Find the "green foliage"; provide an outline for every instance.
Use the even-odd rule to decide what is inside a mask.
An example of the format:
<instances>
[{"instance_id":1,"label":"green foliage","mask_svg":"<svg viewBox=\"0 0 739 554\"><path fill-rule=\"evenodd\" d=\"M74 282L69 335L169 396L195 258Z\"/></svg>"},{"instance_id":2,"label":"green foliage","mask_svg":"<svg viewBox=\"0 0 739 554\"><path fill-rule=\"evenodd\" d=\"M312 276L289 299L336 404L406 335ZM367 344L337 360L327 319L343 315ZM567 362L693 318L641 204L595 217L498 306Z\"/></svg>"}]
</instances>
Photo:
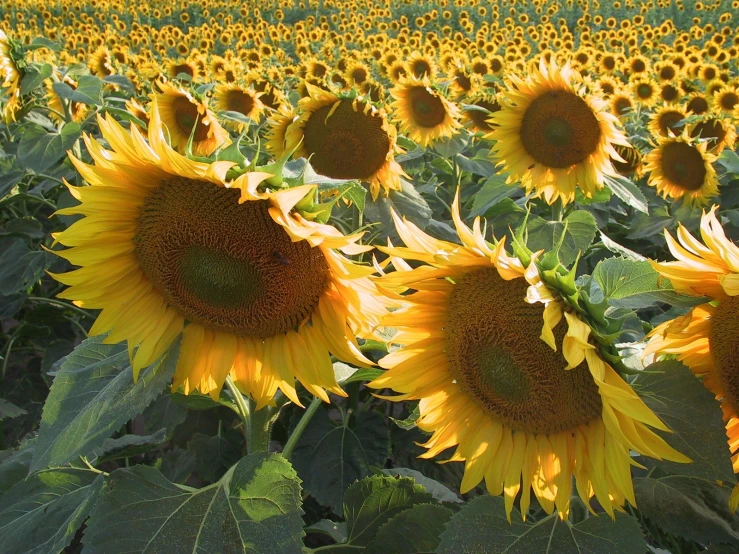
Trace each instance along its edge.
<instances>
[{"instance_id":1,"label":"green foliage","mask_svg":"<svg viewBox=\"0 0 739 554\"><path fill-rule=\"evenodd\" d=\"M301 553L302 522L300 503L300 480L284 457L272 454L254 454L244 458L216 483L201 489L194 489L170 482L154 468L141 466L116 471L107 479L100 498L91 516L84 537L85 550L90 553L103 552L107 554L152 551L195 552L296 553Z\"/></svg>"},{"instance_id":2,"label":"green foliage","mask_svg":"<svg viewBox=\"0 0 739 554\"><path fill-rule=\"evenodd\" d=\"M501 497L479 497L471 501L452 517L441 537L441 542L437 550L438 554L475 554L493 552L500 554L525 554L533 552L545 554L563 554L571 552L594 554L617 552L624 554L644 554L646 547L637 519L618 514L615 521L604 515L597 517L592 516L574 525L567 521L562 521L554 514L532 523L521 521L521 515L514 507L510 524L506 517L504 501Z\"/></svg>"},{"instance_id":3,"label":"green foliage","mask_svg":"<svg viewBox=\"0 0 739 554\"><path fill-rule=\"evenodd\" d=\"M58 162L75 143L80 136L81 132L80 124L74 122L69 122L64 124L59 132L49 133L42 126L32 123L28 124L22 136L17 152L18 160L23 167L38 173L45 171Z\"/></svg>"}]
</instances>

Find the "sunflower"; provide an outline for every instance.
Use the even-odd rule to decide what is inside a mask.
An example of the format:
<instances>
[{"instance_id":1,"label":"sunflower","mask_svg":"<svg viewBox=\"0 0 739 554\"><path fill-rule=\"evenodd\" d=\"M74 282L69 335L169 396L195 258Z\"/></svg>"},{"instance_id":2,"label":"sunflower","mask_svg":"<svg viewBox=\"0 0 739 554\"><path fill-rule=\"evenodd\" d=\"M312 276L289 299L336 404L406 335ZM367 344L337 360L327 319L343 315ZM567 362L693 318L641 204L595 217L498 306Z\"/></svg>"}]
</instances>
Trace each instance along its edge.
<instances>
[{"instance_id":1,"label":"sunflower","mask_svg":"<svg viewBox=\"0 0 739 554\"><path fill-rule=\"evenodd\" d=\"M659 90L657 84L651 79L644 77L639 77L630 83L633 96L639 104L645 107L651 107L656 103L659 97Z\"/></svg>"},{"instance_id":2,"label":"sunflower","mask_svg":"<svg viewBox=\"0 0 739 554\"><path fill-rule=\"evenodd\" d=\"M233 111L241 114L255 122L259 120L260 114L264 111L264 106L259 98L260 95L253 90L234 83L227 83L225 84L218 84L214 89L214 95L215 107L220 111ZM227 126L229 125L241 133L246 126L244 123L228 122Z\"/></svg>"},{"instance_id":3,"label":"sunflower","mask_svg":"<svg viewBox=\"0 0 739 554\"><path fill-rule=\"evenodd\" d=\"M474 132L478 132L489 133L493 128L489 122L490 116L500 110L501 106L497 99L497 95L493 94L479 93L477 95L467 98L462 113L468 127Z\"/></svg>"},{"instance_id":4,"label":"sunflower","mask_svg":"<svg viewBox=\"0 0 739 554\"><path fill-rule=\"evenodd\" d=\"M534 256L528 266L506 253L504 239L491 247L483 238L478 217L472 231L460 219L457 197L452 212L462 246L435 239L423 233L418 227L395 216L396 229L407 247L380 249L391 256L397 271L379 278L379 290L404 301L406 305L384 317L382 323L399 330L395 340L402 346L378 362L388 371L368 385L374 388L389 388L401 394L390 400L420 400L418 427L432 434L421 457L430 458L451 447L457 447L450 461L465 461L465 470L460 489L464 494L484 480L490 495L504 494L509 518L514 500L520 492L521 513L525 516L530 504L530 489L548 514L556 510L563 519L568 515L574 475L577 493L588 506L593 495L611 517L628 501L635 504L630 472L632 450L649 456L683 462L688 461L647 427L667 429L600 354L590 336L591 328L573 312L566 311L563 300L541 280ZM413 270L405 260L423 262ZM408 289L417 291L410 295L396 296Z\"/></svg>"},{"instance_id":5,"label":"sunflower","mask_svg":"<svg viewBox=\"0 0 739 554\"><path fill-rule=\"evenodd\" d=\"M739 106L739 87L725 85L715 93L715 104L717 108L726 115L730 115L736 106Z\"/></svg>"},{"instance_id":6,"label":"sunflower","mask_svg":"<svg viewBox=\"0 0 739 554\"><path fill-rule=\"evenodd\" d=\"M268 152L276 156L280 156L285 150L285 138L288 127L295 121L297 115L290 105L282 104L277 111L273 112L267 122L268 128L265 145Z\"/></svg>"},{"instance_id":7,"label":"sunflower","mask_svg":"<svg viewBox=\"0 0 739 554\"><path fill-rule=\"evenodd\" d=\"M633 99L630 93L623 89L617 89L609 99L609 105L611 113L622 119L627 116L634 110L635 104Z\"/></svg>"},{"instance_id":8,"label":"sunflower","mask_svg":"<svg viewBox=\"0 0 739 554\"><path fill-rule=\"evenodd\" d=\"M656 188L658 193L665 198L669 197L675 199L682 198L691 203L704 204L710 198L718 194L718 181L712 164L716 160L716 156L708 153L706 143L700 143L690 138L686 129L681 136L665 137L658 139L658 146L646 155L644 172L649 172L648 184Z\"/></svg>"},{"instance_id":9,"label":"sunflower","mask_svg":"<svg viewBox=\"0 0 739 554\"><path fill-rule=\"evenodd\" d=\"M113 58L109 50L104 46L99 46L96 50L90 57L89 66L93 74L102 78L114 74L115 70L113 66Z\"/></svg>"},{"instance_id":10,"label":"sunflower","mask_svg":"<svg viewBox=\"0 0 739 554\"><path fill-rule=\"evenodd\" d=\"M431 80L435 79L438 70L435 62L432 56L425 55L415 50L411 55L406 65L410 71L411 75L420 79L425 77Z\"/></svg>"},{"instance_id":11,"label":"sunflower","mask_svg":"<svg viewBox=\"0 0 739 554\"><path fill-rule=\"evenodd\" d=\"M509 90L503 93L500 101L502 109L491 116L490 123L497 125L487 137L497 141L491 152L510 174L509 182L520 179L527 192L535 191L551 204L560 198L565 204L574 200L576 187L579 186L585 196L589 198L603 186L603 175L615 173L609 158L619 158L613 146L619 144L628 145L623 133L616 128L616 118L606 111L606 103L601 98L586 94L579 74L566 64L560 69L553 60L548 67L542 59L538 70L525 80L511 74Z\"/></svg>"},{"instance_id":12,"label":"sunflower","mask_svg":"<svg viewBox=\"0 0 739 554\"><path fill-rule=\"evenodd\" d=\"M691 137L703 139L707 141L709 152L718 155L726 148L733 149L737 138L736 126L732 122L731 118L719 117L708 117L700 121L695 123L690 130Z\"/></svg>"},{"instance_id":13,"label":"sunflower","mask_svg":"<svg viewBox=\"0 0 739 554\"><path fill-rule=\"evenodd\" d=\"M188 76L193 81L198 81L201 75L197 64L190 60L184 59L179 59L175 60L170 60L167 64L167 73L169 78L173 79L177 79L179 75L183 74Z\"/></svg>"},{"instance_id":14,"label":"sunflower","mask_svg":"<svg viewBox=\"0 0 739 554\"><path fill-rule=\"evenodd\" d=\"M141 104L135 99L131 98L125 103L126 109L128 112L140 120L148 127L149 123L149 116L146 107ZM146 132L146 127L139 127L139 131Z\"/></svg>"},{"instance_id":15,"label":"sunflower","mask_svg":"<svg viewBox=\"0 0 739 554\"><path fill-rule=\"evenodd\" d=\"M700 228L703 244L680 225L677 232L679 243L665 230L668 247L677 261L673 262L651 262L655 270L670 281L677 291L696 297L706 297L710 301L693 308L688 314L660 324L651 331L644 355L675 355L697 375L721 403L735 474L739 472L739 385L736 361L739 354L739 326L739 248L727 238L716 216L717 205L707 213L703 213ZM732 512L739 508L739 486L733 490L730 501Z\"/></svg>"},{"instance_id":16,"label":"sunflower","mask_svg":"<svg viewBox=\"0 0 739 554\"><path fill-rule=\"evenodd\" d=\"M640 172L642 159L640 151L632 146L616 145L615 148L621 159L610 159L615 169L621 176L629 176Z\"/></svg>"},{"instance_id":17,"label":"sunflower","mask_svg":"<svg viewBox=\"0 0 739 554\"><path fill-rule=\"evenodd\" d=\"M65 110L61 99L56 93L53 88L53 82L47 81L46 87L47 91L46 97L47 105L54 111L50 112L50 118L57 123L63 123L64 119L63 115ZM82 102L70 101L70 110L73 121L79 122L83 120L88 110L88 106ZM70 77L65 75L62 81L64 83L74 90L77 90L77 83ZM59 73L57 77L62 77Z\"/></svg>"},{"instance_id":18,"label":"sunflower","mask_svg":"<svg viewBox=\"0 0 739 554\"><path fill-rule=\"evenodd\" d=\"M356 244L361 235L345 236L332 227L305 220L292 207L315 188L310 185L274 192L259 192L259 185L270 174L250 172L227 184L223 178L234 162L203 163L181 156L168 145L154 98L147 142L135 126L128 133L111 117L98 119L103 138L112 150L89 136L84 137L94 164L70 158L90 186L68 188L80 204L57 212L85 216L54 238L69 249L54 252L81 268L53 277L70 287L58 295L88 309L102 309L89 334L106 334L105 343L128 342L134 375L157 360L181 337L179 355L172 388L188 394L195 389L216 399L227 376L231 376L239 388L261 406L272 404L277 388L299 405L294 384L295 377L312 393L328 402L326 391L343 394L335 380L329 353L362 366L368 363L358 348L352 329L371 319L373 299L367 295L374 287L366 275L373 270L355 265L340 253L357 254L369 248Z\"/></svg>"},{"instance_id":19,"label":"sunflower","mask_svg":"<svg viewBox=\"0 0 739 554\"><path fill-rule=\"evenodd\" d=\"M689 99L686 105L686 111L696 115L701 115L710 111L711 106L710 102L703 93L694 92L689 95Z\"/></svg>"},{"instance_id":20,"label":"sunflower","mask_svg":"<svg viewBox=\"0 0 739 554\"><path fill-rule=\"evenodd\" d=\"M394 99L390 106L401 130L412 140L424 147L440 139L451 137L461 126L459 121L460 115L459 107L450 102L437 90L433 88L429 79L425 77L421 79L412 77L402 81L389 91Z\"/></svg>"},{"instance_id":21,"label":"sunflower","mask_svg":"<svg viewBox=\"0 0 739 554\"><path fill-rule=\"evenodd\" d=\"M663 106L656 111L650 118L648 125L649 132L656 138L660 137L678 136L682 134L685 125L679 123L688 117L684 109L677 106Z\"/></svg>"},{"instance_id":22,"label":"sunflower","mask_svg":"<svg viewBox=\"0 0 739 554\"><path fill-rule=\"evenodd\" d=\"M373 199L378 197L381 187L386 193L392 190L401 190L400 177L405 174L393 157L396 146L396 129L386 121L385 111L376 108L362 98L349 95L337 95L306 84L310 95L299 102L300 115L287 129L285 137L285 151L296 149L294 156L309 158L312 166L319 174L338 179L356 179L369 183Z\"/></svg>"},{"instance_id":23,"label":"sunflower","mask_svg":"<svg viewBox=\"0 0 739 554\"><path fill-rule=\"evenodd\" d=\"M166 83L157 83L162 93L152 94L152 98L156 100L161 121L169 134L171 145L180 152L184 152L192 136L192 150L195 155L202 156L208 156L219 147L231 143L230 139L226 130L218 123L214 114L208 107L206 102L195 99L190 93L183 89Z\"/></svg>"},{"instance_id":24,"label":"sunflower","mask_svg":"<svg viewBox=\"0 0 739 554\"><path fill-rule=\"evenodd\" d=\"M8 97L5 101L2 110L3 117L6 122L15 121L15 115L20 108L21 103L20 96L20 88L21 74L11 53L12 47L10 40L4 32L0 28L0 86L5 89L5 93Z\"/></svg>"}]
</instances>

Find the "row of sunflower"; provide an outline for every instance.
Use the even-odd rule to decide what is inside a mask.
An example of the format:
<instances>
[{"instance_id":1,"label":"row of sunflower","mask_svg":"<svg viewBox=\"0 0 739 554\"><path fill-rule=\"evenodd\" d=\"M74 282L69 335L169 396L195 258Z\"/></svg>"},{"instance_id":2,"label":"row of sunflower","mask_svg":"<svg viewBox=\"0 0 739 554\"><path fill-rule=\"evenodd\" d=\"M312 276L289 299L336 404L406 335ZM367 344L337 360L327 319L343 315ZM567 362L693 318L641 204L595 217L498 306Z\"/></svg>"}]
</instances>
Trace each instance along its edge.
<instances>
[{"instance_id":1,"label":"row of sunflower","mask_svg":"<svg viewBox=\"0 0 739 554\"><path fill-rule=\"evenodd\" d=\"M14 5L5 14L7 32L0 31L0 170L0 328L3 390L0 403L0 551L180 552L484 552L533 551L544 540L548 552L686 552L739 547L739 455L737 370L739 305L739 158L734 151L739 110L738 55L732 4L535 2L350 5L326 1L234 7L218 1L176 10L166 3L71 3Z\"/></svg>"}]
</instances>

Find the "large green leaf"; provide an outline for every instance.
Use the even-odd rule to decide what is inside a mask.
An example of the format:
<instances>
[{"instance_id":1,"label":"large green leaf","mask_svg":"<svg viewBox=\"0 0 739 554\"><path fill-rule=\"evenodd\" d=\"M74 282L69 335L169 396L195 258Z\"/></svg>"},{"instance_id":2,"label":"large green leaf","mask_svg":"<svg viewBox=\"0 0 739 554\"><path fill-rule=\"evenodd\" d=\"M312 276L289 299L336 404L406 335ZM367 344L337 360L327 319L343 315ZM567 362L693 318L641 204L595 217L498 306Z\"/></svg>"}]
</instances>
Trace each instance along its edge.
<instances>
[{"instance_id":1,"label":"large green leaf","mask_svg":"<svg viewBox=\"0 0 739 554\"><path fill-rule=\"evenodd\" d=\"M171 552L216 553L226 552L300 554L302 550L301 488L299 479L289 463L281 455L261 453L245 457L228 471L220 481L200 490L172 483L155 469L145 465L114 471L107 480L100 499L92 512L83 540L86 554L102 553L107 554Z\"/></svg>"},{"instance_id":2,"label":"large green leaf","mask_svg":"<svg viewBox=\"0 0 739 554\"><path fill-rule=\"evenodd\" d=\"M161 360L141 372L138 380L135 384L127 350L124 344L112 345L102 344L103 337L96 337L84 341L68 356L55 377L43 411L39 434L32 465L33 471L52 465L60 465L70 461L81 455L89 454L98 447L122 425L140 413L155 399L170 380L175 368L178 354L177 346L173 346Z\"/></svg>"},{"instance_id":3,"label":"large green leaf","mask_svg":"<svg viewBox=\"0 0 739 554\"><path fill-rule=\"evenodd\" d=\"M628 205L645 214L649 213L647 200L636 184L624 177L617 175L612 176L606 175L604 178L605 183L618 198Z\"/></svg>"},{"instance_id":4,"label":"large green leaf","mask_svg":"<svg viewBox=\"0 0 739 554\"><path fill-rule=\"evenodd\" d=\"M710 543L728 543L739 549L739 515L732 513L728 505L731 488L719 485L715 482L699 478L684 476L666 476L659 479L649 478L634 478L634 486L639 512L663 530L671 534L706 545Z\"/></svg>"},{"instance_id":5,"label":"large green leaf","mask_svg":"<svg viewBox=\"0 0 739 554\"><path fill-rule=\"evenodd\" d=\"M17 152L18 158L23 167L30 169L38 173L42 172L52 166L62 158L80 136L81 132L79 124L75 122L68 122L62 127L59 133L48 133L42 126L35 124L31 124L26 127L21 137Z\"/></svg>"},{"instance_id":6,"label":"large green leaf","mask_svg":"<svg viewBox=\"0 0 739 554\"><path fill-rule=\"evenodd\" d=\"M454 514L451 510L442 506L431 504L419 504L400 513L380 527L374 539L367 547L364 554L414 554L434 552L440 541L441 534L444 530L445 525Z\"/></svg>"},{"instance_id":7,"label":"large green leaf","mask_svg":"<svg viewBox=\"0 0 739 554\"><path fill-rule=\"evenodd\" d=\"M365 219L370 222L379 223L376 230L386 235L398 240L391 214L393 211L398 215L407 219L422 229L427 226L432 216L432 211L426 201L411 183L401 179L401 191L391 191L386 197L383 193L376 200L366 203L364 213Z\"/></svg>"},{"instance_id":8,"label":"large green leaf","mask_svg":"<svg viewBox=\"0 0 739 554\"><path fill-rule=\"evenodd\" d=\"M73 88L65 82L58 82L53 84L54 92L61 98L90 105L101 104L101 96L103 84L102 80L96 76L92 75L83 75L78 80L76 88Z\"/></svg>"},{"instance_id":9,"label":"large green leaf","mask_svg":"<svg viewBox=\"0 0 739 554\"><path fill-rule=\"evenodd\" d=\"M103 477L100 473L85 469L71 468L52 468L31 475L11 488L0 500L0 551L6 554L19 553L29 554L34 553L45 554L58 552L66 548L87 516L103 484Z\"/></svg>"},{"instance_id":10,"label":"large green leaf","mask_svg":"<svg viewBox=\"0 0 739 554\"><path fill-rule=\"evenodd\" d=\"M650 460L649 463L659 466L667 472L729 482L734 482L734 477L725 428L720 407L713 394L705 388L686 366L675 360L656 362L647 367L644 374L639 376L636 382L639 391L647 404L665 423L674 432L662 435L672 446L693 460L692 464L680 464L668 461Z\"/></svg>"},{"instance_id":11,"label":"large green leaf","mask_svg":"<svg viewBox=\"0 0 739 554\"><path fill-rule=\"evenodd\" d=\"M53 254L40 250L29 250L24 239L16 239L0 256L0 294L7 295L22 291L30 287L42 278L45 270L49 267L55 258Z\"/></svg>"},{"instance_id":12,"label":"large green leaf","mask_svg":"<svg viewBox=\"0 0 739 554\"><path fill-rule=\"evenodd\" d=\"M353 482L369 475L372 466L383 467L389 455L390 449L389 431L381 414L374 412L359 412L351 426L349 417L343 422L333 422L326 410L319 410L311 420L296 446L292 459L296 469L307 489L319 503L330 506L335 513L341 513L346 489Z\"/></svg>"},{"instance_id":13,"label":"large green leaf","mask_svg":"<svg viewBox=\"0 0 739 554\"><path fill-rule=\"evenodd\" d=\"M43 81L51 76L53 69L50 63L45 63L41 65L31 65L27 67L21 80L20 87L20 91L21 95L26 95L43 83Z\"/></svg>"},{"instance_id":14,"label":"large green leaf","mask_svg":"<svg viewBox=\"0 0 739 554\"><path fill-rule=\"evenodd\" d=\"M503 497L480 496L472 500L452 517L441 537L441 542L436 552L440 554L592 554L616 553L623 554L643 554L647 550L638 521L628 516L618 514L615 521L604 515L590 517L575 525L560 520L556 513L535 523L523 523L519 511L514 506L509 524L506 517Z\"/></svg>"},{"instance_id":15,"label":"large green leaf","mask_svg":"<svg viewBox=\"0 0 739 554\"><path fill-rule=\"evenodd\" d=\"M499 202L517 192L518 188L506 183L507 174L496 174L489 177L483 184L480 190L473 196L470 217L473 218L484 213Z\"/></svg>"},{"instance_id":16,"label":"large green leaf","mask_svg":"<svg viewBox=\"0 0 739 554\"><path fill-rule=\"evenodd\" d=\"M422 485L427 492L431 494L436 501L440 502L461 503L462 501L458 496L447 487L437 481L425 476L420 472L412 469L404 468L391 468L382 470L384 474L388 475L413 478L416 484Z\"/></svg>"},{"instance_id":17,"label":"large green leaf","mask_svg":"<svg viewBox=\"0 0 739 554\"><path fill-rule=\"evenodd\" d=\"M25 442L16 450L6 450L0 452L0 497L19 482L27 477L35 445L35 438Z\"/></svg>"},{"instance_id":18,"label":"large green leaf","mask_svg":"<svg viewBox=\"0 0 739 554\"><path fill-rule=\"evenodd\" d=\"M577 258L578 254L583 252L592 244L598 229L594 216L585 210L579 210L570 213L563 221L548 221L538 216L529 219L526 227L528 234L527 247L534 252L541 250L549 252L562 242L559 251L559 260L568 267Z\"/></svg>"},{"instance_id":19,"label":"large green leaf","mask_svg":"<svg viewBox=\"0 0 739 554\"><path fill-rule=\"evenodd\" d=\"M348 543L354 546L367 546L375 537L380 528L394 516L418 504L427 504L432 501L431 495L411 479L380 476L373 476L355 483L347 489L345 498L344 513L347 523Z\"/></svg>"},{"instance_id":20,"label":"large green leaf","mask_svg":"<svg viewBox=\"0 0 739 554\"><path fill-rule=\"evenodd\" d=\"M592 276L601 288L610 305L621 308L636 309L647 307L657 302L663 302L673 305L692 306L702 302L697 298L677 294L668 280L661 277L652 267L648 261L639 261L621 258L608 258L598 263L593 272Z\"/></svg>"}]
</instances>

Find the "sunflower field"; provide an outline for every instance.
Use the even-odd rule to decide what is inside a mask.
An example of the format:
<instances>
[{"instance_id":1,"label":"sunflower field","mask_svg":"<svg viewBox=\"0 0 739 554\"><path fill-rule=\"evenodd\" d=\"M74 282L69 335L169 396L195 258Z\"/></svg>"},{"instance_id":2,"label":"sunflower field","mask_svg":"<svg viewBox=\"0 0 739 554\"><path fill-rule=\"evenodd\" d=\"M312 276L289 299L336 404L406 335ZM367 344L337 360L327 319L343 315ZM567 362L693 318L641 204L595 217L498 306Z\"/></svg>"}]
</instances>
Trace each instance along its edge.
<instances>
[{"instance_id":1,"label":"sunflower field","mask_svg":"<svg viewBox=\"0 0 739 554\"><path fill-rule=\"evenodd\" d=\"M739 0L261 0L176 3L166 0L0 0L0 553L489 554L726 554L739 552L739 157Z\"/></svg>"}]
</instances>

